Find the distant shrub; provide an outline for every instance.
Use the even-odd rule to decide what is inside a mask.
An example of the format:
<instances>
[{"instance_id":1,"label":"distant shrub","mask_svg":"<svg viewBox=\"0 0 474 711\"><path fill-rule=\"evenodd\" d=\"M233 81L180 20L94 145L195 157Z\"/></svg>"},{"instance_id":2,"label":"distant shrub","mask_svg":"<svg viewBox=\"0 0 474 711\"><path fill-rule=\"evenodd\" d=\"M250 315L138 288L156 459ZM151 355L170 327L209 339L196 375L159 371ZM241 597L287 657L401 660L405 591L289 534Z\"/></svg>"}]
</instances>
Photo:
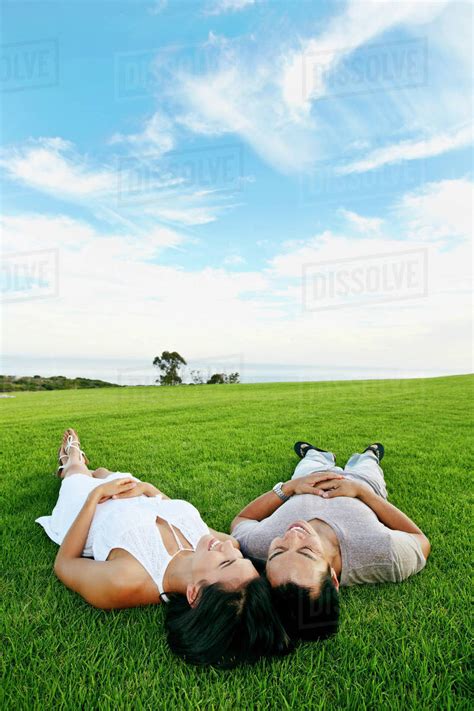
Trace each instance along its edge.
<instances>
[{"instance_id":1,"label":"distant shrub","mask_svg":"<svg viewBox=\"0 0 474 711\"><path fill-rule=\"evenodd\" d=\"M240 376L238 372L235 372L228 375L222 373L218 373L214 374L207 380L207 384L234 384L240 382Z\"/></svg>"}]
</instances>

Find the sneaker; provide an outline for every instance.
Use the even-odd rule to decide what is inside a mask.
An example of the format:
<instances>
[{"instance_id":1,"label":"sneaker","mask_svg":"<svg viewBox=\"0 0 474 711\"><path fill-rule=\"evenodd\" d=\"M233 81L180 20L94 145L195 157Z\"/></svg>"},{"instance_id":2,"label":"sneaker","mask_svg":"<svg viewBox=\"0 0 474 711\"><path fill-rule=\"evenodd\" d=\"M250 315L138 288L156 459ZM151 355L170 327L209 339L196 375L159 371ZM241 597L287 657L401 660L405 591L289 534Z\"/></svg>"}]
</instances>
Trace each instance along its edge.
<instances>
[{"instance_id":1,"label":"sneaker","mask_svg":"<svg viewBox=\"0 0 474 711\"><path fill-rule=\"evenodd\" d=\"M364 452L371 451L375 454L379 463L380 463L384 456L384 446L380 443L376 442L368 446L364 451Z\"/></svg>"},{"instance_id":2,"label":"sneaker","mask_svg":"<svg viewBox=\"0 0 474 711\"><path fill-rule=\"evenodd\" d=\"M329 453L336 459L334 453L327 450L321 449L307 442L299 441L295 443L294 448L295 453L302 459L304 458L306 454L309 449L313 449L320 452Z\"/></svg>"}]
</instances>

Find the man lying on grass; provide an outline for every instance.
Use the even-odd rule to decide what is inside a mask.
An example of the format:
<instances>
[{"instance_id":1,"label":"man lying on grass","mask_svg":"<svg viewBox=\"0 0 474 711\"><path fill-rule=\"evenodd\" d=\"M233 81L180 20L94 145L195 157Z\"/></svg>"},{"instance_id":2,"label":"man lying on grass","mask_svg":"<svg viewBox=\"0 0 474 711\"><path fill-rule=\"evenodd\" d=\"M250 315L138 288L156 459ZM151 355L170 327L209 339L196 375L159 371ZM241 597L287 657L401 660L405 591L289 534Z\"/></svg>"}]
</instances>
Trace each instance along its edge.
<instances>
[{"instance_id":1,"label":"man lying on grass","mask_svg":"<svg viewBox=\"0 0 474 711\"><path fill-rule=\"evenodd\" d=\"M380 465L385 450L380 443L371 444L362 454L354 454L348 461L344 470L335 466L335 455L305 442L297 442L294 448L300 460L290 481L276 484L272 490L253 501L240 512L231 525L232 534L237 538L245 555L266 560L266 575L273 589L274 604L291 639L322 639L337 631L339 612L338 590L340 585L401 581L423 569L430 551L430 543L416 524L388 501L383 472Z\"/></svg>"},{"instance_id":2,"label":"man lying on grass","mask_svg":"<svg viewBox=\"0 0 474 711\"><path fill-rule=\"evenodd\" d=\"M64 434L59 453L58 475L63 479L57 503L51 515L37 519L51 539L61 545L53 569L62 582L94 606L107 609L153 604L166 600L166 631L171 648L192 663L232 666L242 661L251 662L263 655L289 652L288 638L271 603L271 589L266 580L260 576L250 561L243 558L236 540L226 534L214 531L205 524L196 508L186 501L170 499L151 484L142 482L129 474L113 473L103 468L90 470L76 432L69 428Z\"/></svg>"}]
</instances>

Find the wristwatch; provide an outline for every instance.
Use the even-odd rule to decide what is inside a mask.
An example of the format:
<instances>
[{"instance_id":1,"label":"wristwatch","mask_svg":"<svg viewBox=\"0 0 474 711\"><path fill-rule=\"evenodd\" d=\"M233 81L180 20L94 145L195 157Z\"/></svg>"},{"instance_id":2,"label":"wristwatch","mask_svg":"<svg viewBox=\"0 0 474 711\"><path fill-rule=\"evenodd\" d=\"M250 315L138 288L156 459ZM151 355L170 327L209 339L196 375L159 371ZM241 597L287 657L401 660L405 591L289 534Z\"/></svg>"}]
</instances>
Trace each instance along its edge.
<instances>
[{"instance_id":1,"label":"wristwatch","mask_svg":"<svg viewBox=\"0 0 474 711\"><path fill-rule=\"evenodd\" d=\"M272 489L275 494L284 502L285 502L291 498L284 493L282 488L283 482L279 482Z\"/></svg>"}]
</instances>

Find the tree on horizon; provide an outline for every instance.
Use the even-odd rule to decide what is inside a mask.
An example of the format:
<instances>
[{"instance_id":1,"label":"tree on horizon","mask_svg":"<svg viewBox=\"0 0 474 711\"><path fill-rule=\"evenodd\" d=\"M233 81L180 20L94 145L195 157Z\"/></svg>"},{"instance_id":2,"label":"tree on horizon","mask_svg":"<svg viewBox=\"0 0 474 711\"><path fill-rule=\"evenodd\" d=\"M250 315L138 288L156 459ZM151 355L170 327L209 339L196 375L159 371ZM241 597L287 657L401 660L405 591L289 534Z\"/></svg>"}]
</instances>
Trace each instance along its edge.
<instances>
[{"instance_id":1,"label":"tree on horizon","mask_svg":"<svg viewBox=\"0 0 474 711\"><path fill-rule=\"evenodd\" d=\"M153 365L159 369L162 374L154 381L163 386L181 385L182 380L178 372L181 365L187 365L186 360L177 352L162 351L161 356L156 356L153 361Z\"/></svg>"}]
</instances>

